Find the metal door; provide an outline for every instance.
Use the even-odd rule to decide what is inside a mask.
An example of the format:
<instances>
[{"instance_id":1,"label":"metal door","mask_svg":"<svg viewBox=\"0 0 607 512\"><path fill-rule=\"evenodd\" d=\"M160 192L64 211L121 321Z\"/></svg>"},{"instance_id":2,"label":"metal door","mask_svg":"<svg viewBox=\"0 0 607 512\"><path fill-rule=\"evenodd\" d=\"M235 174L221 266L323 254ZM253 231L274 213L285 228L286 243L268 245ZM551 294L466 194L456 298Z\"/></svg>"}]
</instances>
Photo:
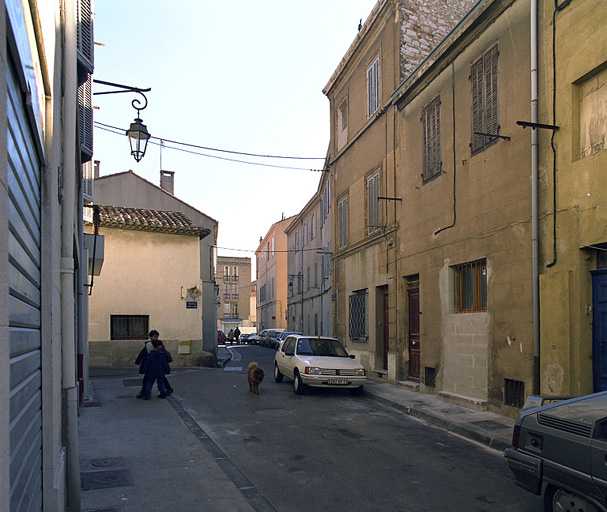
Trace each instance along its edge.
<instances>
[{"instance_id":1,"label":"metal door","mask_svg":"<svg viewBox=\"0 0 607 512\"><path fill-rule=\"evenodd\" d=\"M10 374L10 468L11 512L42 511L42 444L41 341L41 174L36 149L29 126L21 88L12 65L7 65L7 149L9 202L8 207L8 250Z\"/></svg>"},{"instance_id":2,"label":"metal door","mask_svg":"<svg viewBox=\"0 0 607 512\"><path fill-rule=\"evenodd\" d=\"M593 293L593 384L595 392L603 391L607 390L607 269L592 271Z\"/></svg>"},{"instance_id":3,"label":"metal door","mask_svg":"<svg viewBox=\"0 0 607 512\"><path fill-rule=\"evenodd\" d=\"M419 288L408 290L408 311L409 323L408 327L409 333L409 372L408 379L414 381L420 381L420 344L419 321Z\"/></svg>"}]
</instances>

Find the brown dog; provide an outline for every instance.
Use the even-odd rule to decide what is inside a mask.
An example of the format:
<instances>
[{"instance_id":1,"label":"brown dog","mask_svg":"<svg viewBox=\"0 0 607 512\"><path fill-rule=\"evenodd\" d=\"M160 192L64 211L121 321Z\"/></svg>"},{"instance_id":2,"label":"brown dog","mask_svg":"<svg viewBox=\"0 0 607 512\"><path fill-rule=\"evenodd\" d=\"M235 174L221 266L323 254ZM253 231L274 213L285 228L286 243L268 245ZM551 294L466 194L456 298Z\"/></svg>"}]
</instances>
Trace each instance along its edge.
<instances>
[{"instance_id":1,"label":"brown dog","mask_svg":"<svg viewBox=\"0 0 607 512\"><path fill-rule=\"evenodd\" d=\"M257 395L259 394L258 386L263 381L265 374L263 369L255 362L251 362L248 367L247 376L249 384L250 391Z\"/></svg>"}]
</instances>

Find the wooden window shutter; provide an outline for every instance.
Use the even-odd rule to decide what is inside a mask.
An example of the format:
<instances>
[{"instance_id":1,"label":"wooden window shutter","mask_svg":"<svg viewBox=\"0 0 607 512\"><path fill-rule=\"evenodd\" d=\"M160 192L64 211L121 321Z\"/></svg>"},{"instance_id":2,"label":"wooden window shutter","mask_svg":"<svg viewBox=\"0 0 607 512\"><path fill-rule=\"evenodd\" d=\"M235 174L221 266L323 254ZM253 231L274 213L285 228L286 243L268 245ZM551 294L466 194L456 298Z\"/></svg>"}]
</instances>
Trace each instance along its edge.
<instances>
[{"instance_id":1,"label":"wooden window shutter","mask_svg":"<svg viewBox=\"0 0 607 512\"><path fill-rule=\"evenodd\" d=\"M484 108L483 93L483 60L481 58L472 65L471 70L472 109L471 117L472 131L471 144L472 154L483 148L484 137L474 132L483 132L483 112Z\"/></svg>"},{"instance_id":2,"label":"wooden window shutter","mask_svg":"<svg viewBox=\"0 0 607 512\"><path fill-rule=\"evenodd\" d=\"M485 113L485 133L498 134L499 129L498 112L498 49L497 45L486 53L484 58L485 64L485 88L486 92Z\"/></svg>"}]
</instances>

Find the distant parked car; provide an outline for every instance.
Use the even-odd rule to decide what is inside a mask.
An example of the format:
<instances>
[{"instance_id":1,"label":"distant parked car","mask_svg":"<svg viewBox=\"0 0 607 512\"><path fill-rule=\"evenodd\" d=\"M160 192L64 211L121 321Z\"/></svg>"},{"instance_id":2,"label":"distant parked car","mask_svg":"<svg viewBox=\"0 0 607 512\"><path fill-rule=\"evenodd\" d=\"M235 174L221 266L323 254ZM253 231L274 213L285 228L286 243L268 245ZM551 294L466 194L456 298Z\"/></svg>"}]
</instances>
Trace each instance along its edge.
<instances>
[{"instance_id":1,"label":"distant parked car","mask_svg":"<svg viewBox=\"0 0 607 512\"><path fill-rule=\"evenodd\" d=\"M225 343L226 339L227 339L225 334L220 330L218 330L217 333L217 339L218 343Z\"/></svg>"},{"instance_id":2,"label":"distant parked car","mask_svg":"<svg viewBox=\"0 0 607 512\"><path fill-rule=\"evenodd\" d=\"M285 330L281 328L279 329L273 328L271 329L267 329L263 330L260 334L260 345L265 347L272 348L276 347L276 341L280 333Z\"/></svg>"},{"instance_id":3,"label":"distant parked car","mask_svg":"<svg viewBox=\"0 0 607 512\"><path fill-rule=\"evenodd\" d=\"M607 391L528 409L524 407L514 426L512 447L505 450L506 463L514 474L517 485L539 496L545 483L544 510L548 512L564 511L587 512L607 511ZM539 405L543 402L536 400ZM542 397L528 397L538 399Z\"/></svg>"},{"instance_id":4,"label":"distant parked car","mask_svg":"<svg viewBox=\"0 0 607 512\"><path fill-rule=\"evenodd\" d=\"M261 346L264 346L265 341L266 343L266 338L270 330L271 329L263 329L259 334L259 343L257 343Z\"/></svg>"},{"instance_id":5,"label":"distant parked car","mask_svg":"<svg viewBox=\"0 0 607 512\"><path fill-rule=\"evenodd\" d=\"M240 342L243 343L248 343L248 341L250 334L242 334L240 337Z\"/></svg>"},{"instance_id":6,"label":"distant parked car","mask_svg":"<svg viewBox=\"0 0 607 512\"><path fill-rule=\"evenodd\" d=\"M249 344L259 344L259 342L260 338L258 333L253 333L248 336L248 340L247 340Z\"/></svg>"},{"instance_id":7,"label":"distant parked car","mask_svg":"<svg viewBox=\"0 0 607 512\"><path fill-rule=\"evenodd\" d=\"M276 382L282 382L284 376L293 379L293 389L296 394L303 394L307 386L332 388L348 388L354 394L361 394L366 380L366 370L362 364L349 355L339 340L328 337L317 337L298 335L291 335L286 338L275 355L274 370L274 377Z\"/></svg>"},{"instance_id":8,"label":"distant parked car","mask_svg":"<svg viewBox=\"0 0 607 512\"><path fill-rule=\"evenodd\" d=\"M303 333L302 332L292 331L283 331L279 336L278 340L278 344L275 348L278 350L280 346L289 335L303 335Z\"/></svg>"}]
</instances>

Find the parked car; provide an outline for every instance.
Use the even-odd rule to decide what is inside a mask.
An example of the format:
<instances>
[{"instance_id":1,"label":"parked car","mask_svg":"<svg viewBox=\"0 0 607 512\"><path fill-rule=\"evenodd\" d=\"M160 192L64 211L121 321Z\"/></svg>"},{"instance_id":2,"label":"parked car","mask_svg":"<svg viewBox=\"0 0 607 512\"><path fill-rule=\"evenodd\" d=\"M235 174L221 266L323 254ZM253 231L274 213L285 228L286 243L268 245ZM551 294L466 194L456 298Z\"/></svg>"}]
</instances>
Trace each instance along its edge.
<instances>
[{"instance_id":1,"label":"parked car","mask_svg":"<svg viewBox=\"0 0 607 512\"><path fill-rule=\"evenodd\" d=\"M225 334L220 330L218 330L217 333L217 339L218 343L225 343L226 339L227 339Z\"/></svg>"},{"instance_id":2,"label":"parked car","mask_svg":"<svg viewBox=\"0 0 607 512\"><path fill-rule=\"evenodd\" d=\"M280 344L280 337L281 335L284 331L284 329L271 329L267 336L267 346L270 348L277 349Z\"/></svg>"},{"instance_id":3,"label":"parked car","mask_svg":"<svg viewBox=\"0 0 607 512\"><path fill-rule=\"evenodd\" d=\"M263 329L259 334L259 340L258 344L263 347L270 329Z\"/></svg>"},{"instance_id":4,"label":"parked car","mask_svg":"<svg viewBox=\"0 0 607 512\"><path fill-rule=\"evenodd\" d=\"M280 333L285 330L281 328L277 329L266 329L260 333L260 344L265 347L271 348L275 347L277 343L276 341Z\"/></svg>"},{"instance_id":5,"label":"parked car","mask_svg":"<svg viewBox=\"0 0 607 512\"><path fill-rule=\"evenodd\" d=\"M247 341L250 344L259 344L259 342L260 338L258 333L253 333L249 335Z\"/></svg>"},{"instance_id":6,"label":"parked car","mask_svg":"<svg viewBox=\"0 0 607 512\"><path fill-rule=\"evenodd\" d=\"M543 484L546 484L544 495L544 510L548 512L569 510L579 512L590 512L607 511L607 391L528 409L524 408L515 424L511 448L506 449L504 455L508 466L514 474L517 485L537 495L541 495Z\"/></svg>"},{"instance_id":7,"label":"parked car","mask_svg":"<svg viewBox=\"0 0 607 512\"><path fill-rule=\"evenodd\" d=\"M366 380L366 370L362 364L349 355L339 340L328 337L313 337L301 335L291 335L286 338L275 355L274 368L274 377L276 382L282 382L284 376L293 380L293 389L296 394L304 394L306 386L332 388L349 388L353 394L361 394Z\"/></svg>"},{"instance_id":8,"label":"parked car","mask_svg":"<svg viewBox=\"0 0 607 512\"><path fill-rule=\"evenodd\" d=\"M249 338L250 334L242 334L240 337L240 343L248 343Z\"/></svg>"},{"instance_id":9,"label":"parked car","mask_svg":"<svg viewBox=\"0 0 607 512\"><path fill-rule=\"evenodd\" d=\"M303 335L303 333L302 332L294 331L284 331L279 335L278 339L278 343L276 347L274 347L278 350L280 346L289 335Z\"/></svg>"}]
</instances>

